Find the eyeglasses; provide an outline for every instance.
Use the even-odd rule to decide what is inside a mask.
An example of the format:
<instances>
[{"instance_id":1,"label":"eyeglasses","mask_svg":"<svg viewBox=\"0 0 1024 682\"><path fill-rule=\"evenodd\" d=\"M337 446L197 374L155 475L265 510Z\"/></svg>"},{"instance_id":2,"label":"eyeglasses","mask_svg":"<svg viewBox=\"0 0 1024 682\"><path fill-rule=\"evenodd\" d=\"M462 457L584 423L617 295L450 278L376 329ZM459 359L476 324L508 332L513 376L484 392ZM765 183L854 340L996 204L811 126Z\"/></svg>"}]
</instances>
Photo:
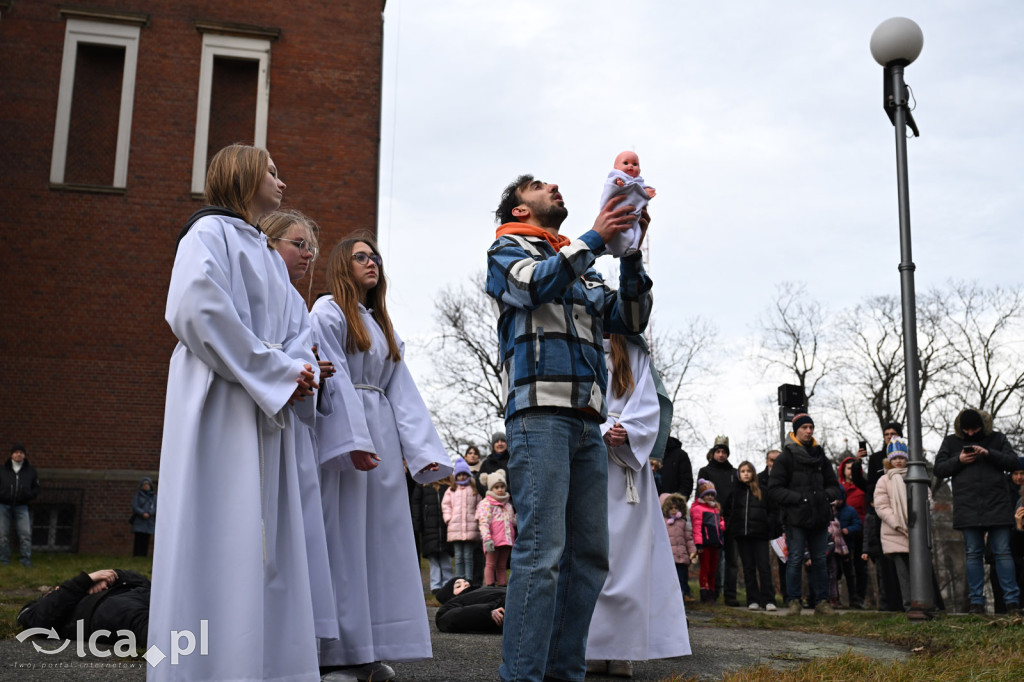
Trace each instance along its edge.
<instances>
[{"instance_id":1,"label":"eyeglasses","mask_svg":"<svg viewBox=\"0 0 1024 682\"><path fill-rule=\"evenodd\" d=\"M295 245L300 249L312 254L315 259L318 255L318 247L311 245L307 240L298 240L300 241L284 238L274 237L275 240L289 242Z\"/></svg>"},{"instance_id":2,"label":"eyeglasses","mask_svg":"<svg viewBox=\"0 0 1024 682\"><path fill-rule=\"evenodd\" d=\"M352 257L355 262L361 265L365 265L371 260L379 269L382 265L382 259L378 254L374 253L357 252L352 254Z\"/></svg>"}]
</instances>

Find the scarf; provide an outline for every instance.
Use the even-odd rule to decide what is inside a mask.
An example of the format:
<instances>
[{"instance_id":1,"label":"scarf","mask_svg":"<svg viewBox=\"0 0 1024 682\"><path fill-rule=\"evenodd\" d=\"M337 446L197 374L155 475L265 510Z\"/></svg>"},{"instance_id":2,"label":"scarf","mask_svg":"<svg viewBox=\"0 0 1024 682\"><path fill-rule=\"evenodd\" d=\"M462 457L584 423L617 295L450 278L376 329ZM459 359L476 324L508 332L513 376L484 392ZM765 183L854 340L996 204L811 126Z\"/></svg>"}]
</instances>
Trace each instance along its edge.
<instances>
[{"instance_id":1,"label":"scarf","mask_svg":"<svg viewBox=\"0 0 1024 682\"><path fill-rule=\"evenodd\" d=\"M492 490L489 490L486 495L502 504L507 503L509 499L509 494L507 493L499 494Z\"/></svg>"},{"instance_id":2,"label":"scarf","mask_svg":"<svg viewBox=\"0 0 1024 682\"><path fill-rule=\"evenodd\" d=\"M506 235L518 235L530 237L537 237L545 239L552 247L556 253L562 248L569 245L572 241L568 238L561 235L554 235L545 229L528 224L515 222L517 223L506 223L500 226L496 232L496 239Z\"/></svg>"}]
</instances>

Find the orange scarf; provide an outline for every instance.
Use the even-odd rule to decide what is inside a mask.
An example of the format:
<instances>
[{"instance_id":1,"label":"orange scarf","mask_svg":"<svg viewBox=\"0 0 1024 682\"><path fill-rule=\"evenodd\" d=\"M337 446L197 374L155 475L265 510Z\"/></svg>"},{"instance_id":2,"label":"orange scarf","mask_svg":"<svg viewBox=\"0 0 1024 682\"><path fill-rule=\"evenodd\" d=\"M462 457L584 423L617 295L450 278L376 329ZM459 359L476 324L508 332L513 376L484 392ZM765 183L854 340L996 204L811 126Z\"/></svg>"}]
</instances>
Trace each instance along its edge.
<instances>
[{"instance_id":1,"label":"orange scarf","mask_svg":"<svg viewBox=\"0 0 1024 682\"><path fill-rule=\"evenodd\" d=\"M562 248L570 244L571 240L565 236L552 234L548 231L542 228L523 223L514 222L502 224L496 231L496 239L506 235L519 235L531 237L539 237L545 239L554 249L557 253Z\"/></svg>"}]
</instances>

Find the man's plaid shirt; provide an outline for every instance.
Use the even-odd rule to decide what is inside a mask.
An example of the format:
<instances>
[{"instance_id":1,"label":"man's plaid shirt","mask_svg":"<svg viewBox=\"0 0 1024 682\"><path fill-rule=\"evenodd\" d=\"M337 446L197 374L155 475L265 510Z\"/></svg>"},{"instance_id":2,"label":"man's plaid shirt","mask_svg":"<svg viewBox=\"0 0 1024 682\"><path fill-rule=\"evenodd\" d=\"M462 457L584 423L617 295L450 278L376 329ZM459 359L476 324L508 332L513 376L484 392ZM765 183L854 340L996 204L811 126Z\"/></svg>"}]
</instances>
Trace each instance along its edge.
<instances>
[{"instance_id":1,"label":"man's plaid shirt","mask_svg":"<svg viewBox=\"0 0 1024 682\"><path fill-rule=\"evenodd\" d=\"M495 300L499 315L498 328L503 386L506 393L506 420L521 409L532 407L590 408L606 418L605 393L607 380L603 346L603 333L637 333L645 330L652 307L651 281L644 270L641 253L620 259L620 286L617 292L609 287L591 266L605 248L601 237L592 229L557 252L545 239L508 234L497 239L489 249L486 291Z\"/></svg>"}]
</instances>

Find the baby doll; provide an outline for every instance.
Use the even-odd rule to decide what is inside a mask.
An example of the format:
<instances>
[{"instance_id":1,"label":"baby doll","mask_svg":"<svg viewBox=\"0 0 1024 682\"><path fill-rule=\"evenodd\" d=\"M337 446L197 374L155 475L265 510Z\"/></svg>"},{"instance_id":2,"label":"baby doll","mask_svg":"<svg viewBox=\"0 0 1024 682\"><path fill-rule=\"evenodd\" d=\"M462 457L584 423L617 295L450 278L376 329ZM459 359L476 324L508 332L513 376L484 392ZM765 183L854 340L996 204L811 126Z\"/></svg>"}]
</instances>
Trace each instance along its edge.
<instances>
[{"instance_id":1,"label":"baby doll","mask_svg":"<svg viewBox=\"0 0 1024 682\"><path fill-rule=\"evenodd\" d=\"M613 197L621 195L625 196L620 205L633 205L636 218L632 227L613 238L606 246L607 252L617 257L629 255L638 250L641 232L638 220L649 199L656 195L655 188L647 186L641 176L638 156L634 152L624 151L616 157L613 170L609 173L602 192L600 206L603 207Z\"/></svg>"}]
</instances>

